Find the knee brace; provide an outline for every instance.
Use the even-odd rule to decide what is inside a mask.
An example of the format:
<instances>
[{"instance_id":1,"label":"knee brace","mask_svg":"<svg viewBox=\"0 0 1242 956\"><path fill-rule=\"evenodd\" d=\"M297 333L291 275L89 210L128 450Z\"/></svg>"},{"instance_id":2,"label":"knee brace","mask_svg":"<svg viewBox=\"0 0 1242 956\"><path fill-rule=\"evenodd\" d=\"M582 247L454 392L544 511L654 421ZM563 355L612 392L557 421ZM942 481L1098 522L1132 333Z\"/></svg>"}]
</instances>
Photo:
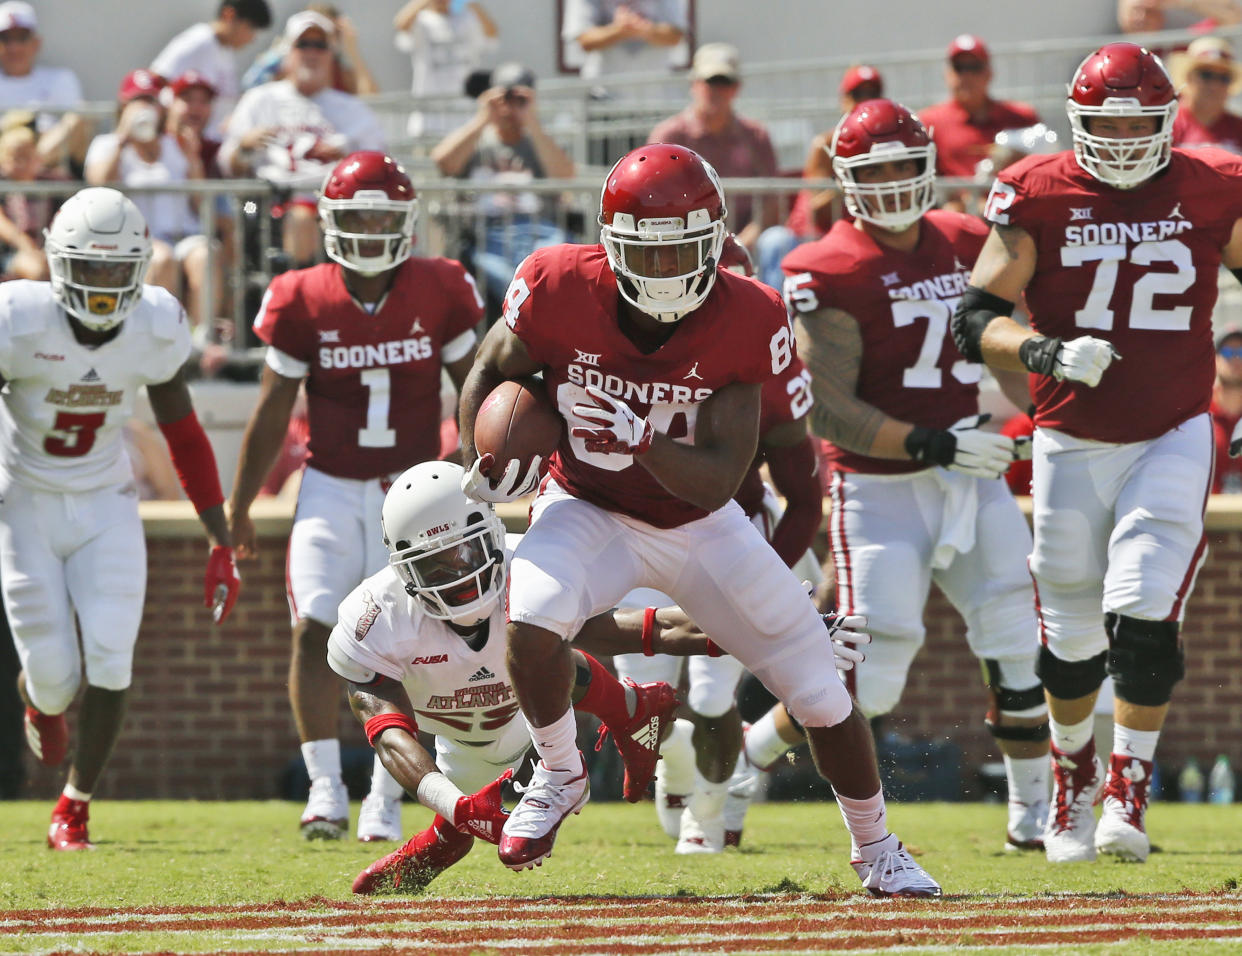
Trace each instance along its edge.
<instances>
[{"instance_id":1,"label":"knee brace","mask_svg":"<svg viewBox=\"0 0 1242 956\"><path fill-rule=\"evenodd\" d=\"M1110 645L1107 655L1107 672L1113 679L1117 696L1124 701L1143 706L1161 706L1169 702L1174 687L1184 676L1184 655L1179 636L1179 624L1175 621L1153 621L1109 613L1104 616Z\"/></svg>"},{"instance_id":2,"label":"knee brace","mask_svg":"<svg viewBox=\"0 0 1242 956\"><path fill-rule=\"evenodd\" d=\"M1041 646L1035 672L1043 683L1044 688L1054 697L1064 700L1072 700L1084 697L1098 690L1105 675L1105 662L1109 652L1105 651L1081 661L1065 661L1058 658L1045 646Z\"/></svg>"},{"instance_id":3,"label":"knee brace","mask_svg":"<svg viewBox=\"0 0 1242 956\"><path fill-rule=\"evenodd\" d=\"M984 720L985 725L992 736L997 740L1041 741L1049 738L1049 726L1046 719L1037 726L1017 726L1000 724L1001 714L1024 718L1047 716L1047 707L1041 682L1020 691L1004 686L1000 660L986 659L981 662L990 698L990 706Z\"/></svg>"}]
</instances>

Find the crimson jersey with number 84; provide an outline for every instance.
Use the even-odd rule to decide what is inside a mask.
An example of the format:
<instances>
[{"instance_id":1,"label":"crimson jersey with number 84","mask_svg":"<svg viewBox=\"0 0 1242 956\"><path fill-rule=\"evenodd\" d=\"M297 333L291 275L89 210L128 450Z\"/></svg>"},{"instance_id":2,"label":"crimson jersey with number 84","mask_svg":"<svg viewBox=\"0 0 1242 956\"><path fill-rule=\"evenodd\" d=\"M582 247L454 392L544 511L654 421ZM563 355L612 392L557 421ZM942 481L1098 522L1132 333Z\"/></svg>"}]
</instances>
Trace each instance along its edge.
<instances>
[{"instance_id":1,"label":"crimson jersey with number 84","mask_svg":"<svg viewBox=\"0 0 1242 956\"><path fill-rule=\"evenodd\" d=\"M544 365L544 387L568 422L573 404L589 400L584 386L593 385L622 400L658 430L677 440L692 444L699 406L715 391L734 382L760 384L785 370L793 359L793 339L786 312L776 293L759 283L724 270L718 272L713 290L702 305L679 321L671 337L655 351L645 355L622 332L618 324L619 295L616 280L601 246L559 245L536 251L519 266L506 296L504 319L534 360ZM588 452L582 439L569 437L568 429L550 463L550 474L571 495L662 528L677 527L708 513L672 494L630 456Z\"/></svg>"},{"instance_id":2,"label":"crimson jersey with number 84","mask_svg":"<svg viewBox=\"0 0 1242 956\"><path fill-rule=\"evenodd\" d=\"M1104 442L1127 443L1153 439L1208 409L1215 371L1211 321L1222 251L1242 210L1242 159L1217 149L1202 149L1189 153L1174 149L1169 168L1142 186L1125 192L1100 183L1079 166L1071 152L1029 157L1001 172L989 196L985 215L995 224L1020 227L1032 236L1037 249L1037 266L1025 294L1033 329L1068 340L1087 335L1110 341L1123 359L1111 364L1095 388L1046 376L1032 376L1037 425Z\"/></svg>"}]
</instances>

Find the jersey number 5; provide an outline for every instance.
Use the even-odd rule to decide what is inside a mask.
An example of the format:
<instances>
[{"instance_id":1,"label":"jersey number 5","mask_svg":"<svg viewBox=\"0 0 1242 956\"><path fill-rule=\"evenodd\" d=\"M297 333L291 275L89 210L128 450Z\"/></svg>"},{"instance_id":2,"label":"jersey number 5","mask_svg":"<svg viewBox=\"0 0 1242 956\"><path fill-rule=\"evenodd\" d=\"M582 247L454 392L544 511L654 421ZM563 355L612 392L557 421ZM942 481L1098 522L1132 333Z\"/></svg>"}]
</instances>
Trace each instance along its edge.
<instances>
[{"instance_id":1,"label":"jersey number 5","mask_svg":"<svg viewBox=\"0 0 1242 956\"><path fill-rule=\"evenodd\" d=\"M80 457L86 455L93 447L99 429L104 425L106 413L76 413L60 411L56 416L52 429L45 438L43 445L44 449L48 454L61 457Z\"/></svg>"}]
</instances>

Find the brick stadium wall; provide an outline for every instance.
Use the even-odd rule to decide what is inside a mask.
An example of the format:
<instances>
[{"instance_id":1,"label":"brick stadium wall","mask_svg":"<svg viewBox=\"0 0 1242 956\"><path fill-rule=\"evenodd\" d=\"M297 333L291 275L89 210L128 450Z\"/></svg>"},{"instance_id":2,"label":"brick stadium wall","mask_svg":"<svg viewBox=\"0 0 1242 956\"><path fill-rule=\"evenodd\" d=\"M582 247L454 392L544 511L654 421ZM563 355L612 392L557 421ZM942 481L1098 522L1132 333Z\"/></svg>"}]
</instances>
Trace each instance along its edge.
<instances>
[{"instance_id":1,"label":"brick stadium wall","mask_svg":"<svg viewBox=\"0 0 1242 956\"><path fill-rule=\"evenodd\" d=\"M278 796L280 776L299 746L285 695L289 632L283 570L289 514L280 504L257 514L263 552L258 562L243 565L243 597L224 628L213 628L200 601L205 549L198 524L183 503L143 505L148 532L149 572L147 609L135 659L134 684L126 727L100 789L101 796L128 798L254 799ZM1187 679L1179 686L1158 755L1159 762L1175 769L1191 754L1204 766L1218 753L1228 754L1235 766L1242 766L1242 510L1242 500L1214 499L1209 512L1210 552L1188 612L1184 633L1188 649ZM927 610L928 641L915 663L902 704L887 725L906 736L951 740L962 751L963 784L969 795L974 766L999 757L981 723L987 703L978 665L966 648L961 619L935 589ZM54 797L63 781L62 773L41 767L27 754L27 796ZM341 698L339 724L344 745L365 747L365 739Z\"/></svg>"}]
</instances>

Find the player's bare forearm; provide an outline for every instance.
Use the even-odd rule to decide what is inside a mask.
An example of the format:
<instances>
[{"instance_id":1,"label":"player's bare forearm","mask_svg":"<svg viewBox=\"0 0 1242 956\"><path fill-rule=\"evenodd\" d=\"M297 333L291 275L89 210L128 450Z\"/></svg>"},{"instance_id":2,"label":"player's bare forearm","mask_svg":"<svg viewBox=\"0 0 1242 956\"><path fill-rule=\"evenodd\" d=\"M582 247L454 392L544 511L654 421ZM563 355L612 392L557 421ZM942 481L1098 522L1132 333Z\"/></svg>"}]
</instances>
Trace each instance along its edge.
<instances>
[{"instance_id":1,"label":"player's bare forearm","mask_svg":"<svg viewBox=\"0 0 1242 956\"><path fill-rule=\"evenodd\" d=\"M244 434L230 500L230 511L234 514L247 513L281 450L297 396L300 380L280 375L267 365L263 368L260 396Z\"/></svg>"},{"instance_id":2,"label":"player's bare forearm","mask_svg":"<svg viewBox=\"0 0 1242 956\"><path fill-rule=\"evenodd\" d=\"M672 494L708 511L713 511L725 505L735 495L757 449L761 386L757 384L733 383L713 393L699 408L693 444L680 443L657 431L648 452L634 459L645 468Z\"/></svg>"},{"instance_id":3,"label":"player's bare forearm","mask_svg":"<svg viewBox=\"0 0 1242 956\"><path fill-rule=\"evenodd\" d=\"M467 467L472 464L477 456L473 439L474 423L481 405L491 391L505 380L530 375L539 371L543 367L531 359L523 343L502 321L493 325L478 348L474 362L461 387L459 401L459 429L463 465Z\"/></svg>"},{"instance_id":4,"label":"player's bare forearm","mask_svg":"<svg viewBox=\"0 0 1242 956\"><path fill-rule=\"evenodd\" d=\"M210 542L214 546L232 547L232 540L223 504L219 504L203 510L199 517Z\"/></svg>"},{"instance_id":5,"label":"player's bare forearm","mask_svg":"<svg viewBox=\"0 0 1242 956\"><path fill-rule=\"evenodd\" d=\"M415 794L424 775L438 771L434 759L412 734L399 727L390 727L375 738L375 750L384 766L398 783L411 795ZM359 721L364 726L369 719L384 713L401 713L413 721L414 717L403 688L394 681L385 681L378 685L364 687L350 682L347 694L351 709Z\"/></svg>"},{"instance_id":6,"label":"player's bare forearm","mask_svg":"<svg viewBox=\"0 0 1242 956\"><path fill-rule=\"evenodd\" d=\"M1033 238L1023 229L1016 226L995 224L992 228L973 267L970 284L975 287L1009 302L1017 303L1033 275L1037 260L1037 251ZM995 368L1021 372L1025 368L1019 357L1018 349L1021 343L1036 334L1008 316L997 316L988 323L980 338L980 349L986 363Z\"/></svg>"},{"instance_id":7,"label":"player's bare forearm","mask_svg":"<svg viewBox=\"0 0 1242 956\"><path fill-rule=\"evenodd\" d=\"M613 610L587 620L573 642L575 647L596 655L611 655L643 652L642 635L645 609L626 608ZM650 639L650 652L675 656L703 655L708 652L707 637L678 606L657 609Z\"/></svg>"},{"instance_id":8,"label":"player's bare forearm","mask_svg":"<svg viewBox=\"0 0 1242 956\"><path fill-rule=\"evenodd\" d=\"M874 457L900 460L909 458L904 442L913 426L889 416L878 408L858 398L856 391L863 351L862 336L855 318L842 310L829 308L798 316L796 328L798 351L812 376L811 388L814 401L809 417L812 432L840 447Z\"/></svg>"},{"instance_id":9,"label":"player's bare forearm","mask_svg":"<svg viewBox=\"0 0 1242 956\"><path fill-rule=\"evenodd\" d=\"M818 460L810 438L807 434L805 418L770 429L763 442L769 475L775 490L785 501L785 508L771 536L770 544L787 565L792 566L802 557L811 545L823 519L823 495L818 472ZM789 434L801 434L796 442L784 444Z\"/></svg>"}]
</instances>

